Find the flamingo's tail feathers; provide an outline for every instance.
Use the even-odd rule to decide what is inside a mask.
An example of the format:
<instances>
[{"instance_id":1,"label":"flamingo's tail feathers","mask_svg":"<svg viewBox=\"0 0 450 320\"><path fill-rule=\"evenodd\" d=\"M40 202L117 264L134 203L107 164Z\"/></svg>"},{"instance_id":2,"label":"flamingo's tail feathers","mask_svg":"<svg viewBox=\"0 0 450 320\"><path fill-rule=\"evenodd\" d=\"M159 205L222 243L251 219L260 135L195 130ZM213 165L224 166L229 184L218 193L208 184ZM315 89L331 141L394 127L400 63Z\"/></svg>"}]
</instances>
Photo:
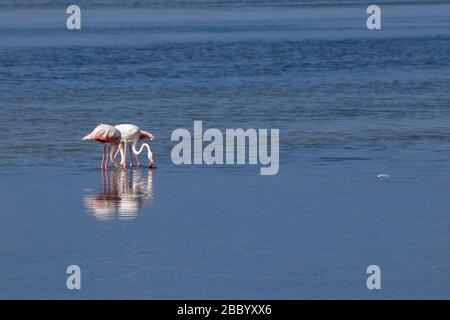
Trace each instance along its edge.
<instances>
[{"instance_id":1,"label":"flamingo's tail feathers","mask_svg":"<svg viewBox=\"0 0 450 320\"><path fill-rule=\"evenodd\" d=\"M143 130L140 130L140 140L147 139L152 140L150 141L155 140L155 136L151 133Z\"/></svg>"},{"instance_id":2,"label":"flamingo's tail feathers","mask_svg":"<svg viewBox=\"0 0 450 320\"><path fill-rule=\"evenodd\" d=\"M86 136L81 139L83 140L91 140L92 139L91 134L90 134L86 135Z\"/></svg>"}]
</instances>

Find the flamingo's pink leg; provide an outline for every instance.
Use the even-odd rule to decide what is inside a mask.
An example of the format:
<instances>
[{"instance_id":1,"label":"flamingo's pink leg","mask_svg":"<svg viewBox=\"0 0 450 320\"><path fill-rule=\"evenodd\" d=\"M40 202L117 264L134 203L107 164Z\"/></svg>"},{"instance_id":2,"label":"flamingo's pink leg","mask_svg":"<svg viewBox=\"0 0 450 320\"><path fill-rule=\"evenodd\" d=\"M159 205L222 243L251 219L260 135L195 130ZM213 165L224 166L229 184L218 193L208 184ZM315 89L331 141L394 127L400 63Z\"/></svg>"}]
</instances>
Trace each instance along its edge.
<instances>
[{"instance_id":1,"label":"flamingo's pink leg","mask_svg":"<svg viewBox=\"0 0 450 320\"><path fill-rule=\"evenodd\" d=\"M106 160L105 169L108 170L109 168L109 156L110 150L110 146L108 143L106 150L107 150L106 155Z\"/></svg>"},{"instance_id":2,"label":"flamingo's pink leg","mask_svg":"<svg viewBox=\"0 0 450 320\"><path fill-rule=\"evenodd\" d=\"M103 171L102 172L102 179L103 191L106 195L107 191L107 188L105 175Z\"/></svg>"},{"instance_id":3,"label":"flamingo's pink leg","mask_svg":"<svg viewBox=\"0 0 450 320\"><path fill-rule=\"evenodd\" d=\"M107 193L108 194L110 194L111 185L109 177L109 171L106 171L105 177L106 177Z\"/></svg>"},{"instance_id":4,"label":"flamingo's pink leg","mask_svg":"<svg viewBox=\"0 0 450 320\"><path fill-rule=\"evenodd\" d=\"M105 144L103 148L102 161L101 166L101 170L104 170L105 168L104 162L105 158L106 145Z\"/></svg>"},{"instance_id":5,"label":"flamingo's pink leg","mask_svg":"<svg viewBox=\"0 0 450 320\"><path fill-rule=\"evenodd\" d=\"M126 166L127 150L127 145L125 142L124 147L124 156L122 160L123 164L123 168L126 170Z\"/></svg>"},{"instance_id":6,"label":"flamingo's pink leg","mask_svg":"<svg viewBox=\"0 0 450 320\"><path fill-rule=\"evenodd\" d=\"M141 167L141 163L139 157L140 156L136 154L135 156L137 161L138 167Z\"/></svg>"},{"instance_id":7,"label":"flamingo's pink leg","mask_svg":"<svg viewBox=\"0 0 450 320\"><path fill-rule=\"evenodd\" d=\"M133 156L132 158L133 153L131 144L129 145L130 155L130 168L132 168L134 164L133 163Z\"/></svg>"}]
</instances>

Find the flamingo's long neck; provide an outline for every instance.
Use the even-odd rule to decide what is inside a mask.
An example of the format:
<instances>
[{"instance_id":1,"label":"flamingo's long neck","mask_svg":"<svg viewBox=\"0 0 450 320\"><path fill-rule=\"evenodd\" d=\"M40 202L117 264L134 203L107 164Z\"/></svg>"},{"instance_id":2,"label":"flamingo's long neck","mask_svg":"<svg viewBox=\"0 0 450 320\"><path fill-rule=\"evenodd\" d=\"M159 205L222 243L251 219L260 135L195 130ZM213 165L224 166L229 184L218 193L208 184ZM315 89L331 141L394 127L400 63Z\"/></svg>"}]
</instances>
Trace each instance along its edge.
<instances>
[{"instance_id":1,"label":"flamingo's long neck","mask_svg":"<svg viewBox=\"0 0 450 320\"><path fill-rule=\"evenodd\" d=\"M122 151L123 152L119 146L115 144L110 149L110 159L113 163L115 167L116 166L118 165L116 158L118 152L120 151L122 155ZM122 157L123 159L123 156Z\"/></svg>"},{"instance_id":2,"label":"flamingo's long neck","mask_svg":"<svg viewBox=\"0 0 450 320\"><path fill-rule=\"evenodd\" d=\"M153 155L151 150L148 144L146 143L142 143L142 144L139 151L136 149L136 146L137 142L135 142L134 144L133 142L132 149L134 154L139 156L145 148L147 148L148 154L148 158L151 159L153 158Z\"/></svg>"}]
</instances>

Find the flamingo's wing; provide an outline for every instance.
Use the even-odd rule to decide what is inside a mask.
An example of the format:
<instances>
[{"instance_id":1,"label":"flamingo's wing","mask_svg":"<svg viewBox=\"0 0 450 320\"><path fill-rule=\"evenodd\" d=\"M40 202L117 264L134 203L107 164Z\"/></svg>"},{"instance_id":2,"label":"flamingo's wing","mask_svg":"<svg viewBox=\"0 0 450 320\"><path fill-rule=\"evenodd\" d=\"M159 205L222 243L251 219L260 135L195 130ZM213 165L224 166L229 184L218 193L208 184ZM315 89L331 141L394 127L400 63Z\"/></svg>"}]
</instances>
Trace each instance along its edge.
<instances>
[{"instance_id":1,"label":"flamingo's wing","mask_svg":"<svg viewBox=\"0 0 450 320\"><path fill-rule=\"evenodd\" d=\"M119 130L122 136L122 139L129 142L134 140L138 140L139 138L139 129L140 128L135 125L129 124L119 124L121 125L116 125L115 128Z\"/></svg>"},{"instance_id":2,"label":"flamingo's wing","mask_svg":"<svg viewBox=\"0 0 450 320\"><path fill-rule=\"evenodd\" d=\"M120 140L121 139L121 135L119 130L118 130L114 127L110 125L102 124L100 124L88 135L83 138L83 140L93 140L106 143L114 143Z\"/></svg>"}]
</instances>

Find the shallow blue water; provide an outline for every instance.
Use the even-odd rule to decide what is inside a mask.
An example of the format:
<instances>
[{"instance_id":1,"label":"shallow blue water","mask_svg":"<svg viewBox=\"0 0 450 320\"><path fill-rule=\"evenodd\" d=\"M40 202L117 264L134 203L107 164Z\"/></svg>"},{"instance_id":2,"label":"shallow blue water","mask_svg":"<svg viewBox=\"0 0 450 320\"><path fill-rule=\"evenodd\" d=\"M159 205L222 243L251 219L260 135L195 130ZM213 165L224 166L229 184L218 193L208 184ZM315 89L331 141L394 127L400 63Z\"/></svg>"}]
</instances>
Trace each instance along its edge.
<instances>
[{"instance_id":1,"label":"shallow blue water","mask_svg":"<svg viewBox=\"0 0 450 320\"><path fill-rule=\"evenodd\" d=\"M208 5L186 6L181 2L163 7L147 2L134 3L139 9L92 2L92 9L82 10L82 31L72 32L65 30L65 12L57 6L11 6L3 0L0 15L0 138L5 142L0 158L0 298L447 298L450 283L448 217L449 173L450 35L449 5L383 5L383 30L374 33L365 29L365 5L330 7L250 4L244 9L231 5L212 8ZM280 128L280 173L274 177L260 177L258 166L176 167L170 160L172 130L182 127L192 130L193 120L203 120L204 128ZM98 169L101 153L100 146L80 141L99 122L137 124L157 135L153 147L157 169L128 172L113 171L103 176ZM65 267L77 263L83 271L82 290L76 293L65 288ZM382 269L382 291L375 292L366 289L366 266L377 263ZM382 172L392 177L382 182L375 177Z\"/></svg>"}]
</instances>

